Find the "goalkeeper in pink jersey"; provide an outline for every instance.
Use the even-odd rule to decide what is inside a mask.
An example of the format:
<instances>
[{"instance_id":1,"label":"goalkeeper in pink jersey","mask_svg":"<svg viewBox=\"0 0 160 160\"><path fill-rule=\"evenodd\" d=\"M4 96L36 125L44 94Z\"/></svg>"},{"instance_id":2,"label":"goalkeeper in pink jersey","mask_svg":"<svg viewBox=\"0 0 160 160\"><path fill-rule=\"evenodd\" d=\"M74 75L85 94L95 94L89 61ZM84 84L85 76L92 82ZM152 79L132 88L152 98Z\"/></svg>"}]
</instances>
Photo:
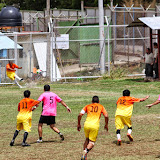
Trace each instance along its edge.
<instances>
[{"instance_id":1,"label":"goalkeeper in pink jersey","mask_svg":"<svg viewBox=\"0 0 160 160\"><path fill-rule=\"evenodd\" d=\"M50 128L54 130L57 134L58 133L62 141L64 140L64 136L63 135L59 130L59 129L55 127L55 118L57 114L57 102L61 103L65 108L66 106L67 111L70 112L71 112L71 110L59 96L54 93L50 91L50 87L49 85L45 85L44 88L44 93L40 95L40 98L39 96L38 101L43 102L42 107L43 107L41 116L39 122L38 127L39 139L36 141L39 143L43 142L42 139L42 129L43 123L47 123L45 124L50 125Z\"/></svg>"}]
</instances>

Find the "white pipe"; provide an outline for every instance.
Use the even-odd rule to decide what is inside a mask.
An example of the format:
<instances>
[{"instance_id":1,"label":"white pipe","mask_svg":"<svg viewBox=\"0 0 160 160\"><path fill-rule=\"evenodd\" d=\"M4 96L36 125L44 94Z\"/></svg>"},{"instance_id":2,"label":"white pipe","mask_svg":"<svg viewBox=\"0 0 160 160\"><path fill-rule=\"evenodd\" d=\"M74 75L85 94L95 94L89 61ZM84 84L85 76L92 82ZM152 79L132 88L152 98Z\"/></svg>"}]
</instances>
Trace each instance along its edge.
<instances>
[{"instance_id":1,"label":"white pipe","mask_svg":"<svg viewBox=\"0 0 160 160\"><path fill-rule=\"evenodd\" d=\"M15 59L15 64L17 64L17 35L14 35L14 47Z\"/></svg>"},{"instance_id":2,"label":"white pipe","mask_svg":"<svg viewBox=\"0 0 160 160\"><path fill-rule=\"evenodd\" d=\"M99 0L98 2L99 14L99 31L100 47L100 73L103 74L105 73L105 48L104 33L104 13L103 4L103 0Z\"/></svg>"}]
</instances>

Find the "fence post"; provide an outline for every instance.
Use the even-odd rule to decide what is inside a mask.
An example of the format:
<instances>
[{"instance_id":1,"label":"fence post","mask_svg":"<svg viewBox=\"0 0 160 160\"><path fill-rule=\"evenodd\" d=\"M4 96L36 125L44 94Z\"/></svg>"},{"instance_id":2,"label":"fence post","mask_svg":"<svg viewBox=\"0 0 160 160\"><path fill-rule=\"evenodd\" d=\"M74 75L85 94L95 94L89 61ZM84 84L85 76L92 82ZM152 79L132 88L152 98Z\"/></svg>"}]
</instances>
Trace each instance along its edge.
<instances>
[{"instance_id":1,"label":"fence post","mask_svg":"<svg viewBox=\"0 0 160 160\"><path fill-rule=\"evenodd\" d=\"M110 31L109 33L110 28L109 21L108 23L108 27L107 25L108 33L108 74L110 77Z\"/></svg>"},{"instance_id":2,"label":"fence post","mask_svg":"<svg viewBox=\"0 0 160 160\"><path fill-rule=\"evenodd\" d=\"M32 61L31 63L32 59L32 34L30 32L30 53L29 51L30 55L30 69L29 67L30 71L29 75L31 78L31 73L32 71L31 70L32 66L31 68Z\"/></svg>"},{"instance_id":3,"label":"fence post","mask_svg":"<svg viewBox=\"0 0 160 160\"><path fill-rule=\"evenodd\" d=\"M15 59L15 64L17 64L17 34L14 34L14 47Z\"/></svg>"},{"instance_id":4,"label":"fence post","mask_svg":"<svg viewBox=\"0 0 160 160\"><path fill-rule=\"evenodd\" d=\"M99 0L98 2L99 12L99 31L100 47L100 70L101 74L104 74L105 72L105 46L104 31L104 13L103 4L103 0Z\"/></svg>"},{"instance_id":5,"label":"fence post","mask_svg":"<svg viewBox=\"0 0 160 160\"><path fill-rule=\"evenodd\" d=\"M46 75L49 79L50 77L50 73L51 75L50 71L51 57L50 56L51 46L50 41L51 43L50 36L50 31L47 37L47 47L46 62ZM46 2L47 12L46 16L47 18L47 25L50 21L50 0L47 0Z\"/></svg>"}]
</instances>

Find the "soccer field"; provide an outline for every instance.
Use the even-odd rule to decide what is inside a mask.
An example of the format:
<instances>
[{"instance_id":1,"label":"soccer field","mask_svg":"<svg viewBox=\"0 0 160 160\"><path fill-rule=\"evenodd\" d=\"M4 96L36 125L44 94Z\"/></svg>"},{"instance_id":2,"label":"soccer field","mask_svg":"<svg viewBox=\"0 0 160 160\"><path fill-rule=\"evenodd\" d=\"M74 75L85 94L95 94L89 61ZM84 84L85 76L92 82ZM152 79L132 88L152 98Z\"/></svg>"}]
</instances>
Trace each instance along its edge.
<instances>
[{"instance_id":1,"label":"soccer field","mask_svg":"<svg viewBox=\"0 0 160 160\"><path fill-rule=\"evenodd\" d=\"M109 116L109 134L103 129L104 125L104 119L102 115L101 120L99 134L94 148L88 153L88 160L140 160L138 159L147 160L156 160L160 159L160 130L159 126L160 122L160 104L153 106L150 110L144 106L157 100L160 93L160 82L149 82L147 83L140 80L126 80L98 80L82 83L67 83L61 84L59 83L51 84L51 90L60 96L72 110L71 114L67 112L65 108L60 104L58 104L58 115L56 119L56 127L65 135L65 140L61 143L59 136L55 133L46 125L43 126L43 143L36 143L38 136L37 127L42 108L40 103L38 108L33 113L32 128L29 134L27 141L32 146L28 147L22 147L21 145L23 138L23 131L17 136L14 147L8 146L13 136L16 126L17 107L19 102L23 97L23 91L27 89L31 90L31 98L37 99L43 91L43 85L39 85L34 88L30 88L20 89L16 86L0 87L0 123L0 160L22 160L20 159L28 160L36 159L39 160L48 160L52 159L57 160L80 160L83 148L83 144L85 139L83 129L83 123L86 118L86 114L82 118L82 129L79 133L76 128L77 124L77 117L82 108L91 102L92 96L97 95L100 99L100 103L107 109ZM135 103L132 118L133 131L132 134L135 142L130 143L126 135L127 133L127 126L121 132L122 146L116 146L116 133L114 122L114 116L116 108L116 102L118 97L122 96L122 91L128 88L131 92L131 96L138 98L143 98L150 94L150 98L144 102Z\"/></svg>"}]
</instances>

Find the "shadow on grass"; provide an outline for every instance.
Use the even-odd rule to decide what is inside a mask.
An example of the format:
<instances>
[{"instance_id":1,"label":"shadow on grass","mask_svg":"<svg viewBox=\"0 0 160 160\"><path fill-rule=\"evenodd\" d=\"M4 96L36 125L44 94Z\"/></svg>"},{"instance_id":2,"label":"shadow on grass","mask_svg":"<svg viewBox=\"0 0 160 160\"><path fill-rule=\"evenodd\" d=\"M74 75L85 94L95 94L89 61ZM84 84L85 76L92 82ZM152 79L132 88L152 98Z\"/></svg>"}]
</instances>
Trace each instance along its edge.
<instances>
[{"instance_id":1,"label":"shadow on grass","mask_svg":"<svg viewBox=\"0 0 160 160\"><path fill-rule=\"evenodd\" d=\"M122 145L123 143L127 144L131 144L133 142L122 140ZM113 141L112 143L117 145L117 141Z\"/></svg>"},{"instance_id":2,"label":"shadow on grass","mask_svg":"<svg viewBox=\"0 0 160 160\"><path fill-rule=\"evenodd\" d=\"M134 79L126 79L123 81L132 82L158 82L160 81L156 79L150 80L144 80L144 78L138 78Z\"/></svg>"},{"instance_id":3,"label":"shadow on grass","mask_svg":"<svg viewBox=\"0 0 160 160\"><path fill-rule=\"evenodd\" d=\"M43 141L42 143L38 143L36 142L38 141L27 143L31 145L34 144L39 144L50 143L54 143L52 142L57 143L62 143L62 141L61 140L57 141L59 140L50 140L48 141ZM22 146L22 143L18 144L14 144L13 147L20 146Z\"/></svg>"},{"instance_id":4,"label":"shadow on grass","mask_svg":"<svg viewBox=\"0 0 160 160\"><path fill-rule=\"evenodd\" d=\"M30 144L39 144L43 143L41 144L46 143L53 143L51 142L57 143L61 143L60 139L59 141L57 140L50 140L46 141L42 140L44 141L40 143L37 143L37 141L29 143Z\"/></svg>"},{"instance_id":5,"label":"shadow on grass","mask_svg":"<svg viewBox=\"0 0 160 160\"><path fill-rule=\"evenodd\" d=\"M149 142L160 141L160 139L156 139L154 140L150 140L146 142ZM135 140L138 142L144 142L146 140L142 139L138 139L140 140ZM134 141L134 142L135 142L136 141Z\"/></svg>"},{"instance_id":6,"label":"shadow on grass","mask_svg":"<svg viewBox=\"0 0 160 160\"><path fill-rule=\"evenodd\" d=\"M151 82L149 81L144 81L144 78L139 78L135 79L125 79L125 81L132 82Z\"/></svg>"},{"instance_id":7,"label":"shadow on grass","mask_svg":"<svg viewBox=\"0 0 160 160\"><path fill-rule=\"evenodd\" d=\"M159 159L160 159L160 155L159 155L157 156L155 157Z\"/></svg>"}]
</instances>

